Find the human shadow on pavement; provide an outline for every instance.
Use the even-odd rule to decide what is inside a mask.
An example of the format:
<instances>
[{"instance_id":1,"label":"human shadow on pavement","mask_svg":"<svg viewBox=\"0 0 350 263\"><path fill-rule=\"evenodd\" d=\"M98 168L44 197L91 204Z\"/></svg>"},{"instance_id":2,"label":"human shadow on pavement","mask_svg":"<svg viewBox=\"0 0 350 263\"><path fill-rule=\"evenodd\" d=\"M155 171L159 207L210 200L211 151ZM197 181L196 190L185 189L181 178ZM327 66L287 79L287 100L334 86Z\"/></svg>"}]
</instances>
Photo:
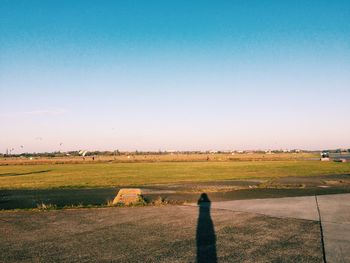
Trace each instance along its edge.
<instances>
[{"instance_id":1,"label":"human shadow on pavement","mask_svg":"<svg viewBox=\"0 0 350 263\"><path fill-rule=\"evenodd\" d=\"M213 221L212 221L210 213L211 206L211 202L206 193L202 193L198 201L199 213L197 227L196 235L197 253L197 263L201 263L205 262L212 263L217 263L216 242L216 238Z\"/></svg>"}]
</instances>

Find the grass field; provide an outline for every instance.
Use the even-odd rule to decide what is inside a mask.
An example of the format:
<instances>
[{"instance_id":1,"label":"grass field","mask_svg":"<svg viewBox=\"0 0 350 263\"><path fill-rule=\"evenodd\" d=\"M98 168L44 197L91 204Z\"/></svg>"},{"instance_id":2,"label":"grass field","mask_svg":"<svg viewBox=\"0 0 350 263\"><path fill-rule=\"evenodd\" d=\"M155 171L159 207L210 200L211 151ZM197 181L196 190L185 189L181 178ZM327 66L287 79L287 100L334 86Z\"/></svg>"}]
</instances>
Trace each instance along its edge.
<instances>
[{"instance_id":1,"label":"grass field","mask_svg":"<svg viewBox=\"0 0 350 263\"><path fill-rule=\"evenodd\" d=\"M307 176L341 174L350 174L350 163L343 163L312 161L301 161L292 160L288 161L270 161L208 162L161 162L139 163L97 163L75 164L52 164L30 165L12 165L0 166L0 189L35 189L88 187L103 187L138 186L152 184L207 181L238 179L273 178L291 176Z\"/></svg>"}]
</instances>

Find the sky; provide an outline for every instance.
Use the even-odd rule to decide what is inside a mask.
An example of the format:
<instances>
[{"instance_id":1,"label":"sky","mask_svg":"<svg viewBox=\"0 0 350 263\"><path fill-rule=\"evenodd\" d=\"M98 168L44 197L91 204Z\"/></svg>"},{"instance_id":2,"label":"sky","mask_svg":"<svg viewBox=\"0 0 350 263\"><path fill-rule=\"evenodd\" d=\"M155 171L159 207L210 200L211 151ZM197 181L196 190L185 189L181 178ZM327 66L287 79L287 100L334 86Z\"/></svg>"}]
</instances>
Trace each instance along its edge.
<instances>
[{"instance_id":1,"label":"sky","mask_svg":"<svg viewBox=\"0 0 350 263\"><path fill-rule=\"evenodd\" d=\"M13 148L13 152L31 152L84 150L224 150L301 148L313 150L335 148L350 148L350 1L330 1L214 0L191 1L185 0L125 0L121 1L97 0L59 0L37 1L0 0L0 153Z\"/></svg>"}]
</instances>

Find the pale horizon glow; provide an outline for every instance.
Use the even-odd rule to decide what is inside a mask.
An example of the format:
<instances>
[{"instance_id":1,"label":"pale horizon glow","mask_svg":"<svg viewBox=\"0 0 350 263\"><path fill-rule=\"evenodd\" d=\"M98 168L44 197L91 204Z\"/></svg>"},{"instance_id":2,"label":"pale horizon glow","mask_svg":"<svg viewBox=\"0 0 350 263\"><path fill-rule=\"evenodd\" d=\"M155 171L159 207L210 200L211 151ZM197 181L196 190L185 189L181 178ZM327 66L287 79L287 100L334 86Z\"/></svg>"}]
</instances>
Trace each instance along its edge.
<instances>
[{"instance_id":1,"label":"pale horizon glow","mask_svg":"<svg viewBox=\"0 0 350 263\"><path fill-rule=\"evenodd\" d=\"M14 153L80 150L119 150L123 151L196 150L299 149L313 150L350 148L350 102L350 1L310 1L306 3L293 1L204 1L200 4L183 0L171 1L150 0L146 2L140 1L37 1L3 0L0 4L0 101L2 108L0 112L0 153L14 147Z\"/></svg>"}]
</instances>

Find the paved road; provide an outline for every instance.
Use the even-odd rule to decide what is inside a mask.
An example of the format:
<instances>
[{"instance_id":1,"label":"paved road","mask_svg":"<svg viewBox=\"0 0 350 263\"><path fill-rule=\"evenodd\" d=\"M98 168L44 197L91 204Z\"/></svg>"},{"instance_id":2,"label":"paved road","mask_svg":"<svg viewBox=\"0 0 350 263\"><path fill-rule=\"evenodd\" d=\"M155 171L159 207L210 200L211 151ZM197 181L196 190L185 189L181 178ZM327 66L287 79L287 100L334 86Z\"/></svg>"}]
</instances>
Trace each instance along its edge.
<instances>
[{"instance_id":1,"label":"paved road","mask_svg":"<svg viewBox=\"0 0 350 263\"><path fill-rule=\"evenodd\" d=\"M335 195L329 195L317 196L317 201L314 196L302 197L279 198L265 199L243 200L220 202L212 202L212 209L248 212L283 218L306 219L308 220L319 221L319 216L317 207L317 203L320 211L321 221L324 237L325 253L327 262L331 263L346 262L350 262L350 194L339 194Z\"/></svg>"}]
</instances>

